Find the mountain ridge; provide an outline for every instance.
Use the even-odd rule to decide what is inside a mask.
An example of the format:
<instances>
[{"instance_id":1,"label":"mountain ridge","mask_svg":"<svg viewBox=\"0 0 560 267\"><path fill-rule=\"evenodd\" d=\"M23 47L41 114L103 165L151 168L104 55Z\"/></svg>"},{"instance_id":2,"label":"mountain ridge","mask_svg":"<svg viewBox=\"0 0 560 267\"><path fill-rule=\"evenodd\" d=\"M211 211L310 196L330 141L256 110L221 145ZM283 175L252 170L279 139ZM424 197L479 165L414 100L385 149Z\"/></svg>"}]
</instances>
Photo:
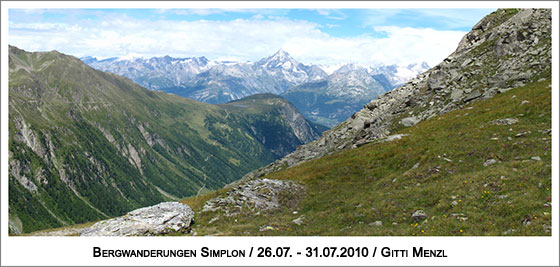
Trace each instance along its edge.
<instances>
[{"instance_id":1,"label":"mountain ridge","mask_svg":"<svg viewBox=\"0 0 560 267\"><path fill-rule=\"evenodd\" d=\"M373 99L392 89L393 87L383 74L372 75L368 68L358 65L351 64L342 66L339 69L320 81L306 83L290 88L280 95L294 104L306 117L315 122L331 127L335 126L349 117Z\"/></svg>"},{"instance_id":2,"label":"mountain ridge","mask_svg":"<svg viewBox=\"0 0 560 267\"><path fill-rule=\"evenodd\" d=\"M341 64L328 75L324 70L325 66L307 65L300 63L284 50L280 49L272 55L253 62L210 61L204 57L192 58L153 57L149 59L137 58L122 59L116 58L99 61L90 57L83 58L84 62L95 68L123 75L148 88L175 94L208 103L225 103L251 95L262 93L272 93L286 97L311 121L331 127L341 122L373 99L403 82L428 67L425 62L403 66L388 66L380 65L375 68L356 63ZM329 85L325 87L315 86L323 81L327 81Z\"/></svg>"}]
</instances>

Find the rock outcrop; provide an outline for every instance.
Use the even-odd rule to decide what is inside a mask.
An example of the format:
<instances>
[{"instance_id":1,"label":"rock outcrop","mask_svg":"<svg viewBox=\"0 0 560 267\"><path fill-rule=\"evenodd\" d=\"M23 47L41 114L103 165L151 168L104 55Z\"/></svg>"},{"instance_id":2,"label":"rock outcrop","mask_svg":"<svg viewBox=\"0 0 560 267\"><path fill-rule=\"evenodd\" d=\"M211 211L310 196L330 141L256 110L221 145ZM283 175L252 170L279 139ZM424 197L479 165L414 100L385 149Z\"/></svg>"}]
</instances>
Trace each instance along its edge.
<instances>
[{"instance_id":1,"label":"rock outcrop","mask_svg":"<svg viewBox=\"0 0 560 267\"><path fill-rule=\"evenodd\" d=\"M245 211L248 211L254 214L259 214L262 212L271 212L285 208L292 209L296 208L298 203L302 196L305 187L292 181L286 180L260 179L248 181L231 189L225 197L221 198L220 197L212 199L206 202L202 212L218 211L219 210L223 211L226 216L231 216L239 214Z\"/></svg>"},{"instance_id":2,"label":"rock outcrop","mask_svg":"<svg viewBox=\"0 0 560 267\"><path fill-rule=\"evenodd\" d=\"M176 202L165 202L152 206L138 209L130 212L123 216L98 222L91 227L79 231L79 235L84 236L134 236L159 235L171 233L175 232L186 233L190 231L190 227L193 222L194 213L189 206Z\"/></svg>"},{"instance_id":3,"label":"rock outcrop","mask_svg":"<svg viewBox=\"0 0 560 267\"><path fill-rule=\"evenodd\" d=\"M457 49L440 64L421 74L404 85L393 90L372 101L351 117L331 130L323 133L322 137L316 141L299 147L296 151L269 165L245 175L242 181L258 178L270 173L339 151L356 147L388 136L395 130L406 127L462 107L470 102L492 97L496 94L527 84L538 78L540 73L551 71L551 9L501 9L487 16L474 26L471 32L465 35L459 44Z\"/></svg>"},{"instance_id":4,"label":"rock outcrop","mask_svg":"<svg viewBox=\"0 0 560 267\"><path fill-rule=\"evenodd\" d=\"M189 206L176 202L164 202L153 206L141 208L130 212L123 216L97 222L93 226L84 228L71 228L54 231L39 232L34 235L41 236L144 236L163 235L173 233L190 233L193 222L194 213Z\"/></svg>"}]
</instances>

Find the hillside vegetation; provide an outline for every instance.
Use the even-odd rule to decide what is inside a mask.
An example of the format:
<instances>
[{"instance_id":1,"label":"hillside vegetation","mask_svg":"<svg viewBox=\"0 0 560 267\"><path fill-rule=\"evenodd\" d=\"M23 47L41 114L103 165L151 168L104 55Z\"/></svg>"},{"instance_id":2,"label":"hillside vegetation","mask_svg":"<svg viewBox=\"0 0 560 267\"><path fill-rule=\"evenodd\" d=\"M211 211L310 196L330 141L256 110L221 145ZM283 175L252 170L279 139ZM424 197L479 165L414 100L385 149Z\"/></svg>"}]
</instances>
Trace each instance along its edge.
<instances>
[{"instance_id":1,"label":"hillside vegetation","mask_svg":"<svg viewBox=\"0 0 560 267\"><path fill-rule=\"evenodd\" d=\"M130 210L168 200L175 200L217 189L236 180L249 171L262 166L292 151L299 145L317 138L320 134L318 126L311 126L293 106L281 98L265 95L249 108L205 104L174 95L144 89L126 78L92 69L76 58L53 51L30 53L11 46L9 57L9 195L10 232L15 233L28 232L46 228L76 224L121 215Z\"/></svg>"},{"instance_id":2,"label":"hillside vegetation","mask_svg":"<svg viewBox=\"0 0 560 267\"><path fill-rule=\"evenodd\" d=\"M355 149L340 152L287 169L267 175L269 179L292 180L304 186L305 192L296 208L287 208L257 215L248 209L236 216L225 216L222 210L201 212L206 200L225 194L230 188L183 201L194 209L197 214L194 230L197 235L433 235L550 235L551 217L551 77L541 77L540 81L511 90L486 101L472 104L397 132L403 136L402 139L365 145ZM427 216L420 220L412 218L412 214L421 209Z\"/></svg>"}]
</instances>

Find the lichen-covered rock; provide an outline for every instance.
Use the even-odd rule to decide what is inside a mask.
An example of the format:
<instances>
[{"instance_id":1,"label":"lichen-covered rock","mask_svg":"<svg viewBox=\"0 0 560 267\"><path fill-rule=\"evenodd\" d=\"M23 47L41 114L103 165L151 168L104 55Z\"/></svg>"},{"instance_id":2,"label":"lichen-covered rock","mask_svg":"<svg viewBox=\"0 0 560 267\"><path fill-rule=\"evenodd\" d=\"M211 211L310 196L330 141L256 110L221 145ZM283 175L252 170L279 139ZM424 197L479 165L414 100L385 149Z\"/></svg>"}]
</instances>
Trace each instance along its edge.
<instances>
[{"instance_id":1,"label":"lichen-covered rock","mask_svg":"<svg viewBox=\"0 0 560 267\"><path fill-rule=\"evenodd\" d=\"M225 197L220 197L212 199L206 202L202 212L216 211L220 210L224 212L226 216L231 216L239 214L243 212L250 212L256 214L263 212L271 212L285 208L292 209L296 207L304 191L304 187L292 181L286 180L262 179L256 179L238 185L232 188Z\"/></svg>"},{"instance_id":2,"label":"lichen-covered rock","mask_svg":"<svg viewBox=\"0 0 560 267\"><path fill-rule=\"evenodd\" d=\"M176 232L186 233L190 231L190 227L193 222L194 213L189 206L176 202L166 202L156 205L138 209L130 212L123 216L99 222L88 228L82 229L77 231L80 236L133 236L156 235L171 233Z\"/></svg>"}]
</instances>

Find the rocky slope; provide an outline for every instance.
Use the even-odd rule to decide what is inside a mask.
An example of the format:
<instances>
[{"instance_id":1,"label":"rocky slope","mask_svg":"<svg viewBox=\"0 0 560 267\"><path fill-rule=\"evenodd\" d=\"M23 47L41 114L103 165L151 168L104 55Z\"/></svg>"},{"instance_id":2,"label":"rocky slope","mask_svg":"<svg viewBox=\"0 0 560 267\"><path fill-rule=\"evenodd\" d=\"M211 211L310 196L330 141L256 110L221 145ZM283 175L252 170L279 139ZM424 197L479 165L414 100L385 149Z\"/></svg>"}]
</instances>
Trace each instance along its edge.
<instances>
[{"instance_id":1,"label":"rocky slope","mask_svg":"<svg viewBox=\"0 0 560 267\"><path fill-rule=\"evenodd\" d=\"M386 137L396 130L411 126L421 121L450 112L472 102L490 98L498 94L537 80L543 75L551 71L551 12L546 9L501 9L485 17L473 27L471 32L465 35L459 44L457 49L440 64L421 74L404 85L389 92L372 101L345 121L325 133L316 141L300 147L294 152L267 166L247 174L244 178L251 179L339 151L353 148Z\"/></svg>"},{"instance_id":2,"label":"rocky slope","mask_svg":"<svg viewBox=\"0 0 560 267\"><path fill-rule=\"evenodd\" d=\"M484 101L470 102L467 106L398 131L393 137L366 144L357 148L345 150L255 179L233 185L218 192L184 200L196 213L196 222L192 227L197 235L339 236L490 236L512 235L531 236L535 235L550 236L552 227L552 139L551 79L549 75L539 82L531 82L524 86L515 88ZM231 200L246 198L254 202L263 188L252 186L264 180L278 181L296 184L304 189L282 194L284 199L298 199L296 206L288 203L271 211L264 212ZM239 215L231 214L232 210L241 210Z\"/></svg>"},{"instance_id":3,"label":"rocky slope","mask_svg":"<svg viewBox=\"0 0 560 267\"><path fill-rule=\"evenodd\" d=\"M297 146L318 138L320 127L308 122L285 100L269 95L261 96L258 101L244 108L229 105L217 106L142 88L126 78L94 70L77 59L54 51L46 53L30 53L10 46L9 63L9 212L11 233L28 232L44 228L75 224L119 215L136 208L200 193L218 188L239 178L246 172L270 162L294 150Z\"/></svg>"}]
</instances>

